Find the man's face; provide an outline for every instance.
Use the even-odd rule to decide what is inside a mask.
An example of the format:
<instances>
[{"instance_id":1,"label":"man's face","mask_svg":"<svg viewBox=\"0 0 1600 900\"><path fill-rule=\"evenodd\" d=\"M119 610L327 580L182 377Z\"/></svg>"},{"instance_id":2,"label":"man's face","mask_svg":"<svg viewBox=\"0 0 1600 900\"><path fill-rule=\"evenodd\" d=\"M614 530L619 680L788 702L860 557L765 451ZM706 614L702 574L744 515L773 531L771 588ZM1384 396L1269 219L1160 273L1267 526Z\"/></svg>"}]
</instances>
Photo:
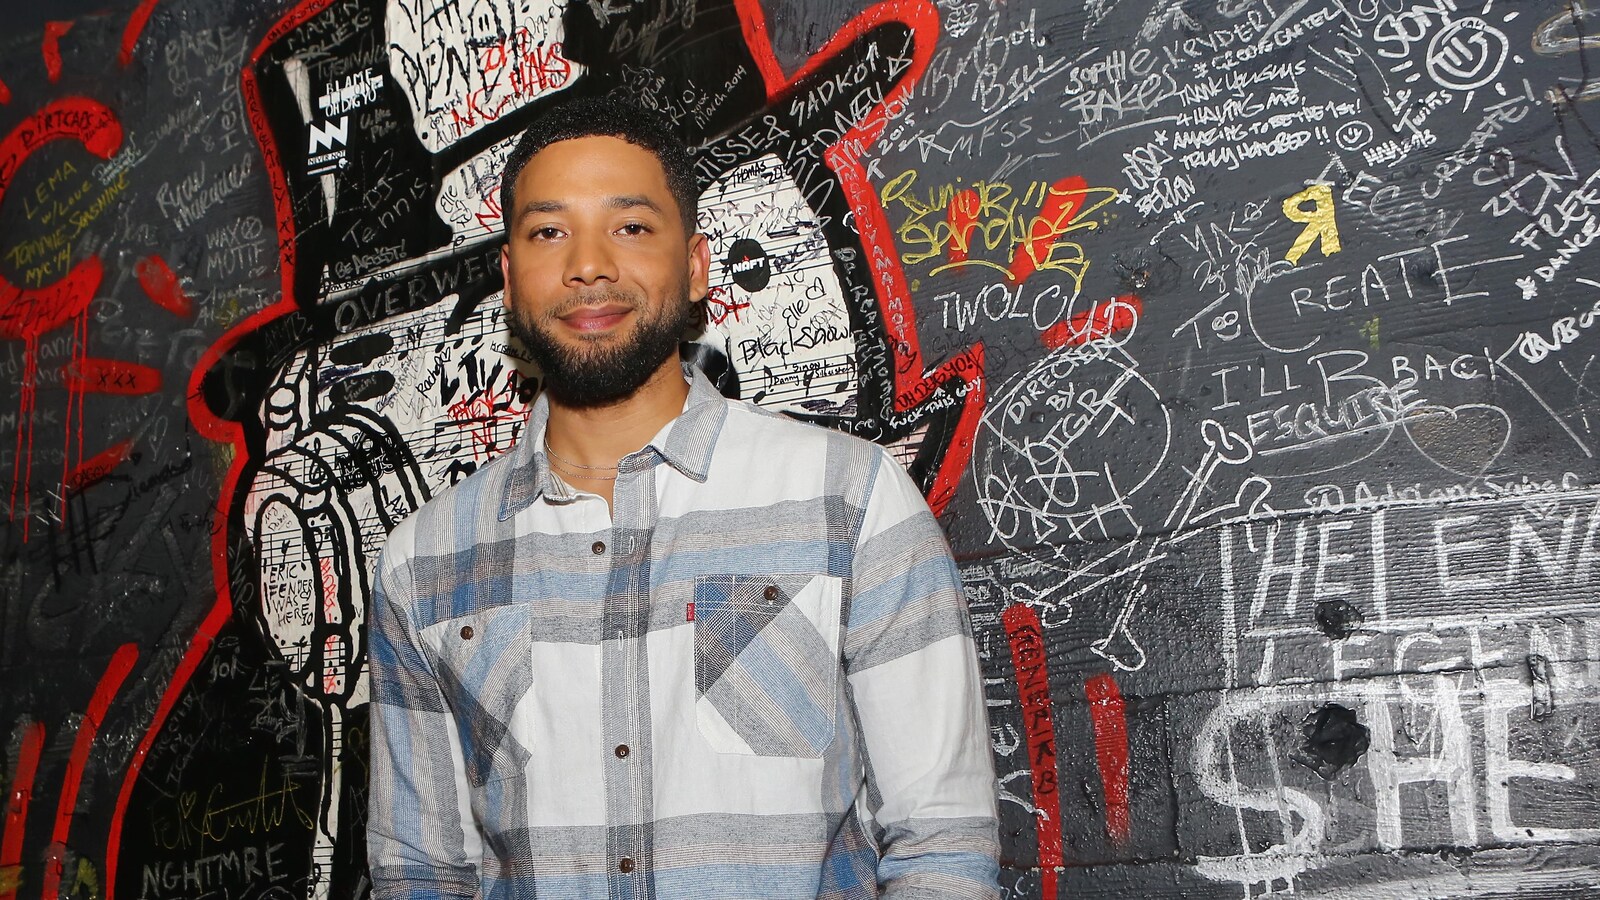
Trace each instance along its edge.
<instances>
[{"instance_id":1,"label":"man's face","mask_svg":"<svg viewBox=\"0 0 1600 900\"><path fill-rule=\"evenodd\" d=\"M554 143L532 156L516 181L515 210L509 210L508 240L501 258L506 287L504 299L511 330L529 349L545 374L545 387L555 401L570 407L600 407L627 398L661 368L677 365L679 339L695 318L694 303L707 292L709 259L705 236L687 234L661 164L651 152L611 136L593 136Z\"/></svg>"}]
</instances>

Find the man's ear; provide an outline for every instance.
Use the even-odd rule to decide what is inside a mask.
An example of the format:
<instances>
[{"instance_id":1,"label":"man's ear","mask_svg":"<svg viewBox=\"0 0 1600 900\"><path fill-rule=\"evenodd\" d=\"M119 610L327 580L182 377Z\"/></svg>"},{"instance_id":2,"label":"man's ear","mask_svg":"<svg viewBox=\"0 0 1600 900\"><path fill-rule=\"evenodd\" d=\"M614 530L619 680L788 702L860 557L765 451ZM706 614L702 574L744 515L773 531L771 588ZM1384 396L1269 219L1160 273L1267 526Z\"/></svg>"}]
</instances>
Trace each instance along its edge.
<instances>
[{"instance_id":1,"label":"man's ear","mask_svg":"<svg viewBox=\"0 0 1600 900\"><path fill-rule=\"evenodd\" d=\"M500 247L500 265L503 281L502 304L506 311L511 312L512 298L509 253L509 240Z\"/></svg>"},{"instance_id":2,"label":"man's ear","mask_svg":"<svg viewBox=\"0 0 1600 900\"><path fill-rule=\"evenodd\" d=\"M709 241L705 235L697 232L691 235L689 241L689 276L690 296L696 303L707 295L709 288L709 272L710 268Z\"/></svg>"}]
</instances>

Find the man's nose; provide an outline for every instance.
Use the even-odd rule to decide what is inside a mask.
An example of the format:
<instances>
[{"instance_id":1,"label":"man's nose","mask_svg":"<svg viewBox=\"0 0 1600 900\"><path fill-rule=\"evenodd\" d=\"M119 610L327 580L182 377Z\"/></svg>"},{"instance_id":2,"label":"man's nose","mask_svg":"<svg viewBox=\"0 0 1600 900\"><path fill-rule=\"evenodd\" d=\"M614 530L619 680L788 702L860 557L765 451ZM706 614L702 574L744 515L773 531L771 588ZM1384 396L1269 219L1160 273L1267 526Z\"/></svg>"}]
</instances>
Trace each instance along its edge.
<instances>
[{"instance_id":1,"label":"man's nose","mask_svg":"<svg viewBox=\"0 0 1600 900\"><path fill-rule=\"evenodd\" d=\"M575 235L569 240L564 279L569 286L592 285L602 280L616 282L618 274L613 249L603 235L590 234Z\"/></svg>"}]
</instances>

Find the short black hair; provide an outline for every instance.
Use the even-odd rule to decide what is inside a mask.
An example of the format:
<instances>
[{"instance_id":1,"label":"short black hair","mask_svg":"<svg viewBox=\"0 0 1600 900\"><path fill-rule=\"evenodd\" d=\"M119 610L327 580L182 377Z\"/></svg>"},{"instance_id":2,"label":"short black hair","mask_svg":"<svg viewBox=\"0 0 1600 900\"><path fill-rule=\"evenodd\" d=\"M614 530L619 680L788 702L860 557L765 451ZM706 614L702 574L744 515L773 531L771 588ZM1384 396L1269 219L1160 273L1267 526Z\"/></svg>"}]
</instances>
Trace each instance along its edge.
<instances>
[{"instance_id":1,"label":"short black hair","mask_svg":"<svg viewBox=\"0 0 1600 900\"><path fill-rule=\"evenodd\" d=\"M687 234L696 232L698 191L693 160L684 141L667 118L630 101L610 96L585 96L564 101L545 111L525 129L505 163L501 179L500 202L504 228L508 234L515 215L515 183L529 160L540 151L557 142L592 136L616 137L649 152L657 158L665 173L667 186L677 205Z\"/></svg>"}]
</instances>

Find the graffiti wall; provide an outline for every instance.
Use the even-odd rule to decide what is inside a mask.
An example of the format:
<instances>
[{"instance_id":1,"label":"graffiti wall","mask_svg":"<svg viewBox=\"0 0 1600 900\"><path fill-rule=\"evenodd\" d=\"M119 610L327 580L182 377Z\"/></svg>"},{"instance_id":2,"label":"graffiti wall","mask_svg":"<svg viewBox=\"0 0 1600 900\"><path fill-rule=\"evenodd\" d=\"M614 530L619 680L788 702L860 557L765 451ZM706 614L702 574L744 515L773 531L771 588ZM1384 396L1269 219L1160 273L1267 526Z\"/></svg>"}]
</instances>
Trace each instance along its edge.
<instances>
[{"instance_id":1,"label":"graffiti wall","mask_svg":"<svg viewBox=\"0 0 1600 900\"><path fill-rule=\"evenodd\" d=\"M694 356L727 395L888 445L929 497L959 558L986 676L1009 897L1589 897L1600 888L1600 370L1600 16L1585 0L882 0L116 0L87 11L64 1L15 15L0 46L0 493L0 898L363 898L367 712L364 621L375 553L397 522L516 442L538 378L500 319L498 171L521 127L560 97L613 91L670 114L693 145L715 271Z\"/></svg>"}]
</instances>

